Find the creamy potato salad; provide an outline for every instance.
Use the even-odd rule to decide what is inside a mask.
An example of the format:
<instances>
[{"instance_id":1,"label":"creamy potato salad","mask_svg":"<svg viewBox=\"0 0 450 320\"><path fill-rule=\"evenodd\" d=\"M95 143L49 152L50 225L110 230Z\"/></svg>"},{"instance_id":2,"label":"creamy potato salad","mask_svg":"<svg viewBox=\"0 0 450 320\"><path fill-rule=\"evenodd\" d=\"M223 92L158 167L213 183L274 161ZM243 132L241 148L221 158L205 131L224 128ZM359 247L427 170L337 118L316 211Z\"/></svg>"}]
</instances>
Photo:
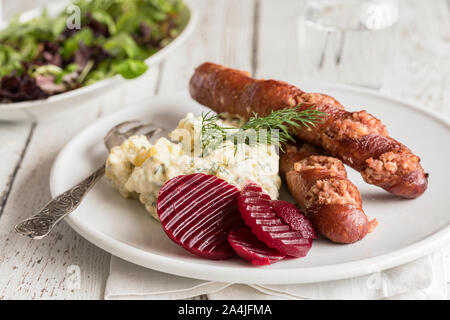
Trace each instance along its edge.
<instances>
[{"instance_id":1,"label":"creamy potato salad","mask_svg":"<svg viewBox=\"0 0 450 320\"><path fill-rule=\"evenodd\" d=\"M202 118L189 113L184 119L180 120L177 128L168 135L170 139L160 138L152 145L145 136L132 136L119 146L112 148L106 163L106 175L124 198L133 197L139 198L154 218L158 219L156 208L158 193L161 187L169 180L179 175L189 174L201 172L214 175L241 189L247 180L256 182L274 199L278 199L278 192L281 182L278 172L278 165L279 157L274 146L263 144L235 144L228 140L223 142L218 146L205 152L201 152L201 138ZM224 126L233 127L240 125L235 121L223 120L219 122Z\"/></svg>"}]
</instances>

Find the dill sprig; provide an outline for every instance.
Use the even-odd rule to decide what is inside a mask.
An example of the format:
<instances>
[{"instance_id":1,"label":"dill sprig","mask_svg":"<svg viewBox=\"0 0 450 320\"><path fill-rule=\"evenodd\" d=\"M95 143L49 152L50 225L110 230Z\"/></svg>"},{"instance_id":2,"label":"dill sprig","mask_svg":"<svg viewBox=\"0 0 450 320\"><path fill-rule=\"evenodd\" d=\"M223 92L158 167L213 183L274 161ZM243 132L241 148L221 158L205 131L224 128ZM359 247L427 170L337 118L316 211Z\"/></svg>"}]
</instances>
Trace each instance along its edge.
<instances>
[{"instance_id":1,"label":"dill sprig","mask_svg":"<svg viewBox=\"0 0 450 320\"><path fill-rule=\"evenodd\" d=\"M294 128L298 128L302 126L309 128L316 125L321 119L323 112L311 108L300 110L300 105L293 108L283 109L274 111L266 117L259 117L256 113L235 132L230 134L228 130L236 130L236 128L222 126L218 123L219 117L209 112L202 114L202 123L200 140L202 149L202 156L208 150L214 150L220 147L227 139L233 142L236 148L241 142L249 145L251 141L262 143L279 145L282 149L282 145L289 141L295 141L290 131ZM259 134L262 129L267 131L278 130L277 141L273 141L271 133L263 136ZM252 130L257 134L254 140L250 139L248 135L248 130Z\"/></svg>"},{"instance_id":2,"label":"dill sprig","mask_svg":"<svg viewBox=\"0 0 450 320\"><path fill-rule=\"evenodd\" d=\"M257 132L262 129L271 130L279 130L278 143L281 145L289 141L295 141L289 129L296 128L303 126L308 128L315 125L320 119L323 112L310 108L300 111L300 105L296 106L297 107L286 109L282 109L274 111L266 117L259 117L256 113L239 129L244 131L247 130L252 129ZM271 144L270 140L266 143ZM269 135L267 139L271 138Z\"/></svg>"},{"instance_id":3,"label":"dill sprig","mask_svg":"<svg viewBox=\"0 0 450 320\"><path fill-rule=\"evenodd\" d=\"M218 148L225 141L228 134L226 130L237 129L232 127L225 127L218 124L219 117L215 114L211 114L209 110L208 112L201 115L202 119L200 137L202 156L205 154L208 149L214 150Z\"/></svg>"}]
</instances>

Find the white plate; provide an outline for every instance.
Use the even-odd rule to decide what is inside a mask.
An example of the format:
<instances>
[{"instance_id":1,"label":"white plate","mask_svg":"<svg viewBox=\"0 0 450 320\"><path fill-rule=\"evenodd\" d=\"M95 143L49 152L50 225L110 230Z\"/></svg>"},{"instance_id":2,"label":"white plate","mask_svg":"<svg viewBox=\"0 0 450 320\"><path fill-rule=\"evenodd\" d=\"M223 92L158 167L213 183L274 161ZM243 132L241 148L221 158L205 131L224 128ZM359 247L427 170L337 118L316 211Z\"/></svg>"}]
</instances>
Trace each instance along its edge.
<instances>
[{"instance_id":1,"label":"white plate","mask_svg":"<svg viewBox=\"0 0 450 320\"><path fill-rule=\"evenodd\" d=\"M81 106L83 102L95 97L102 93L113 89L127 81L127 80L118 75L98 82L91 85L52 96L47 99L40 100L19 102L6 104L0 104L0 120L14 121L21 120L33 120L47 118L56 114L70 110ZM172 41L166 46L144 61L149 66L156 64L186 40L192 33L198 20L198 16L194 6L190 5L188 1L185 1L185 9L182 13L182 32ZM47 8L50 15L60 13L71 1L59 1L58 3L52 4ZM31 19L40 15L42 9L36 9L21 14L21 21L26 21ZM7 24L0 25L0 29L6 27Z\"/></svg>"},{"instance_id":2,"label":"white plate","mask_svg":"<svg viewBox=\"0 0 450 320\"><path fill-rule=\"evenodd\" d=\"M363 197L365 213L379 221L379 226L363 240L351 245L338 245L324 239L316 240L306 258L284 260L270 266L256 267L245 261L235 258L223 261L214 261L198 258L170 241L158 224L136 200L124 200L106 179L102 179L88 195L79 208L65 219L76 231L92 243L121 258L140 265L163 272L194 278L227 282L280 284L317 282L345 278L374 272L410 261L428 253L450 241L450 212L448 202L450 176L448 168L450 132L450 122L416 106L366 90L342 86L303 84L301 88L330 94L352 109L359 110L361 106L384 121L393 136L403 142L421 157L423 166L430 175L428 189L422 197L414 200L399 199L379 188L365 184L358 173L349 168L349 176L358 187ZM198 115L206 109L190 99L186 92L177 95L154 97L101 119L88 127L71 140L58 156L51 172L50 182L51 194L55 196L69 188L91 172L105 160L107 153L102 143L104 134L114 125L127 119L140 119L155 122L167 128L174 128L187 111Z\"/></svg>"}]
</instances>

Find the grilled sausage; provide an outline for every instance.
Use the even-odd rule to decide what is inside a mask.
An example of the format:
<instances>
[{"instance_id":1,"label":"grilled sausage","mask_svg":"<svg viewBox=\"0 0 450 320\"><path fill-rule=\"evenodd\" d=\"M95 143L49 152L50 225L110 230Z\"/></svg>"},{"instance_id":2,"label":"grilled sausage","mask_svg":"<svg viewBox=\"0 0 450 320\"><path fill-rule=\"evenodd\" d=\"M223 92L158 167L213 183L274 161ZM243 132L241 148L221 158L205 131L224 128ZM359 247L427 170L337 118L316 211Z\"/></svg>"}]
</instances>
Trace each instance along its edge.
<instances>
[{"instance_id":1,"label":"grilled sausage","mask_svg":"<svg viewBox=\"0 0 450 320\"><path fill-rule=\"evenodd\" d=\"M280 156L280 172L284 177L291 194L300 206L304 210L318 232L334 242L347 244L360 240L377 225L376 219L369 222L363 210L361 197L358 188L348 179L344 165L341 161L333 157L327 156L320 150L308 144L299 147L292 145L286 147L284 152Z\"/></svg>"},{"instance_id":2,"label":"grilled sausage","mask_svg":"<svg viewBox=\"0 0 450 320\"><path fill-rule=\"evenodd\" d=\"M258 80L251 78L247 72L231 69L212 63L204 63L197 68L190 81L190 93L193 99L219 113L227 113L234 114L247 118L256 113L260 116L264 116L275 110L300 106L299 110L310 108L322 111L324 115L320 123L310 129L302 127L294 129L294 134L308 143L321 147L327 152L360 172L364 180L368 183L376 185L396 195L407 198L415 198L421 195L427 188L427 176L420 164L420 158L412 153L407 147L389 136L385 126L376 118L365 111L349 112L335 99L325 94L304 92L300 89L285 82L272 80Z\"/></svg>"}]
</instances>

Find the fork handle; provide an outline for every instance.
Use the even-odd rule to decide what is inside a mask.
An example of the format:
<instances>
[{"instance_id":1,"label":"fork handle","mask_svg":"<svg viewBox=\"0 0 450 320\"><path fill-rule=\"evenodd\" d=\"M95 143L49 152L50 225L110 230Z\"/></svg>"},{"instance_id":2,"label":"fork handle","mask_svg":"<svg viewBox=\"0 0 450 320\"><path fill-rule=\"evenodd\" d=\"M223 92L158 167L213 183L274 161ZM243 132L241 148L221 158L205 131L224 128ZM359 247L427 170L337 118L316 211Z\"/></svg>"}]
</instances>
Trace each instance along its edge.
<instances>
[{"instance_id":1,"label":"fork handle","mask_svg":"<svg viewBox=\"0 0 450 320\"><path fill-rule=\"evenodd\" d=\"M105 166L104 164L100 167L88 177L70 189L59 195L55 198L48 202L46 206L35 215L22 221L15 226L15 232L25 235L33 239L41 239L48 235L55 225L59 223L62 219L77 208L86 194L105 173Z\"/></svg>"}]
</instances>

